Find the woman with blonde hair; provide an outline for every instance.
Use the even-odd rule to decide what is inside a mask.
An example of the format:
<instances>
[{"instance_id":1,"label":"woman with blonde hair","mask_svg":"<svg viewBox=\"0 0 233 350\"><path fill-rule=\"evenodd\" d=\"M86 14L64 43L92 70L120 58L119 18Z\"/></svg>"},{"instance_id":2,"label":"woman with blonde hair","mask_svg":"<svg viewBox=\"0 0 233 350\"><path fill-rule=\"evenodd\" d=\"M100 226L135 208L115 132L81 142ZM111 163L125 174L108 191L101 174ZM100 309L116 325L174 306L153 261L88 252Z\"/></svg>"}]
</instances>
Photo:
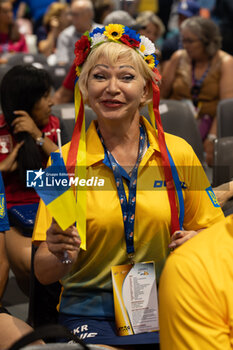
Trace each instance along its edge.
<instances>
[{"instance_id":1,"label":"woman with blonde hair","mask_svg":"<svg viewBox=\"0 0 233 350\"><path fill-rule=\"evenodd\" d=\"M37 34L38 40L38 48L39 52L43 53L47 57L54 53L56 48L56 43L59 33L71 24L71 17L69 13L69 4L55 2L51 4L43 18L43 26L38 28Z\"/></svg>"},{"instance_id":2,"label":"woman with blonde hair","mask_svg":"<svg viewBox=\"0 0 233 350\"><path fill-rule=\"evenodd\" d=\"M138 24L139 28L138 32L143 35L144 35L150 39L151 41L155 43L156 41L162 37L165 32L165 27L161 19L151 11L144 11L140 13L139 14L136 19L136 23Z\"/></svg>"},{"instance_id":3,"label":"woman with blonde hair","mask_svg":"<svg viewBox=\"0 0 233 350\"><path fill-rule=\"evenodd\" d=\"M63 288L59 310L59 321L89 344L106 344L116 349L141 349L143 345L148 349L155 349L158 344L158 319L156 289L162 269L170 248L175 248L198 233L202 229L223 218L220 208L214 205L208 193L213 192L198 160L192 149L184 140L172 135L164 134L158 109L160 77L156 67L158 63L155 54L155 46L149 39L122 25L110 24L102 28L95 28L92 32L84 34L76 44L75 59L77 77L75 88L75 99L77 119L72 141L62 148L62 154L67 167L72 170L75 165L78 172L86 170L86 176L80 180L86 184L94 178L102 183L84 187L77 185L77 223L72 222L64 232L41 201L33 237L34 243L39 245L34 261L35 273L41 283L47 284L61 279ZM83 99L98 115L88 129L85 142L84 121ZM140 107L148 103L153 125L157 124L157 130L144 118L140 115Z\"/></svg>"}]
</instances>

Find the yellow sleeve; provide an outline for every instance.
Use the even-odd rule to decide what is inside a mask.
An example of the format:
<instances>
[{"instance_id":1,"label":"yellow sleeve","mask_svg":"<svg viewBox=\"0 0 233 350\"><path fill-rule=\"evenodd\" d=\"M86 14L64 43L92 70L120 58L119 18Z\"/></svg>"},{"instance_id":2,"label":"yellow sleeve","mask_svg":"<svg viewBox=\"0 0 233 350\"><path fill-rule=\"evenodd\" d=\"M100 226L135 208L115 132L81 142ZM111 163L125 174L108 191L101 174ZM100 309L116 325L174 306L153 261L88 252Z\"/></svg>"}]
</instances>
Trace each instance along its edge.
<instances>
[{"instance_id":1,"label":"yellow sleeve","mask_svg":"<svg viewBox=\"0 0 233 350\"><path fill-rule=\"evenodd\" d=\"M185 230L197 230L201 228L205 228L209 227L215 223L219 221L224 219L224 215L216 198L208 179L202 166L191 147L188 155L189 159L186 160L183 173L184 181L188 189L184 190L184 200L185 210L184 223L183 225Z\"/></svg>"}]
</instances>

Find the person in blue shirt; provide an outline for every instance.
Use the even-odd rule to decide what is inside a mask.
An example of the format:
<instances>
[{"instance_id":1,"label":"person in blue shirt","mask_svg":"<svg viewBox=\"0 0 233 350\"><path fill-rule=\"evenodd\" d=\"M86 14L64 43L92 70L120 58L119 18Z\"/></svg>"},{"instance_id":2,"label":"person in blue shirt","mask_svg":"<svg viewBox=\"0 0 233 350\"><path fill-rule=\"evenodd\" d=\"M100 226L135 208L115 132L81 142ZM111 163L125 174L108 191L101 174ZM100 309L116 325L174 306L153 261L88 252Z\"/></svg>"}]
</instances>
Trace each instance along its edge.
<instances>
[{"instance_id":1,"label":"person in blue shirt","mask_svg":"<svg viewBox=\"0 0 233 350\"><path fill-rule=\"evenodd\" d=\"M9 266L5 250L5 243L4 232L9 229L9 225L7 213L5 194L4 186L1 174L1 171L0 174L0 301L3 294L8 277Z\"/></svg>"}]
</instances>

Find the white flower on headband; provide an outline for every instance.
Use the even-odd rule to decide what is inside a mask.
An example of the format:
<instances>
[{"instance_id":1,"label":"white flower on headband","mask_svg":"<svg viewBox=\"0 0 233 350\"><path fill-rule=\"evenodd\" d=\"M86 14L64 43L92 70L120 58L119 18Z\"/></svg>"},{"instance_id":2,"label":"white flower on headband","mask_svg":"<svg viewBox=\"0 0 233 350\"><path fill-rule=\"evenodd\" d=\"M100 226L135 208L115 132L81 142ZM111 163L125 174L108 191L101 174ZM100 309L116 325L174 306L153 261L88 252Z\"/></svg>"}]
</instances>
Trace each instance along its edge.
<instances>
[{"instance_id":1,"label":"white flower on headband","mask_svg":"<svg viewBox=\"0 0 233 350\"><path fill-rule=\"evenodd\" d=\"M96 33L96 35L95 33L91 39L91 48L92 48L96 45L102 42L107 41L107 40L106 36L100 33Z\"/></svg>"},{"instance_id":2,"label":"white flower on headband","mask_svg":"<svg viewBox=\"0 0 233 350\"><path fill-rule=\"evenodd\" d=\"M139 49L139 51L143 56L147 55L151 55L151 54L155 53L155 45L146 37L142 35L140 37L141 41Z\"/></svg>"}]
</instances>

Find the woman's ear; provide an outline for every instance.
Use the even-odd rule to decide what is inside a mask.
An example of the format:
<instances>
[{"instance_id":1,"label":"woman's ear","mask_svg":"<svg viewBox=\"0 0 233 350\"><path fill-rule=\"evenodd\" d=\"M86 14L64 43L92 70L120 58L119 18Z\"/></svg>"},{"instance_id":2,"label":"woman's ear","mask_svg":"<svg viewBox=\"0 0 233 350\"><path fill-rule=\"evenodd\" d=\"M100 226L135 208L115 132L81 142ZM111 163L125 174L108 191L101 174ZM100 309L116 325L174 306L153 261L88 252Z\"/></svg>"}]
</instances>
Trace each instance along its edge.
<instances>
[{"instance_id":1,"label":"woman's ear","mask_svg":"<svg viewBox=\"0 0 233 350\"><path fill-rule=\"evenodd\" d=\"M146 81L144 87L143 86L143 91L141 97L141 103L139 104L143 105L147 102L150 97L150 93L151 89L150 88L150 83L151 85L150 81Z\"/></svg>"}]
</instances>

